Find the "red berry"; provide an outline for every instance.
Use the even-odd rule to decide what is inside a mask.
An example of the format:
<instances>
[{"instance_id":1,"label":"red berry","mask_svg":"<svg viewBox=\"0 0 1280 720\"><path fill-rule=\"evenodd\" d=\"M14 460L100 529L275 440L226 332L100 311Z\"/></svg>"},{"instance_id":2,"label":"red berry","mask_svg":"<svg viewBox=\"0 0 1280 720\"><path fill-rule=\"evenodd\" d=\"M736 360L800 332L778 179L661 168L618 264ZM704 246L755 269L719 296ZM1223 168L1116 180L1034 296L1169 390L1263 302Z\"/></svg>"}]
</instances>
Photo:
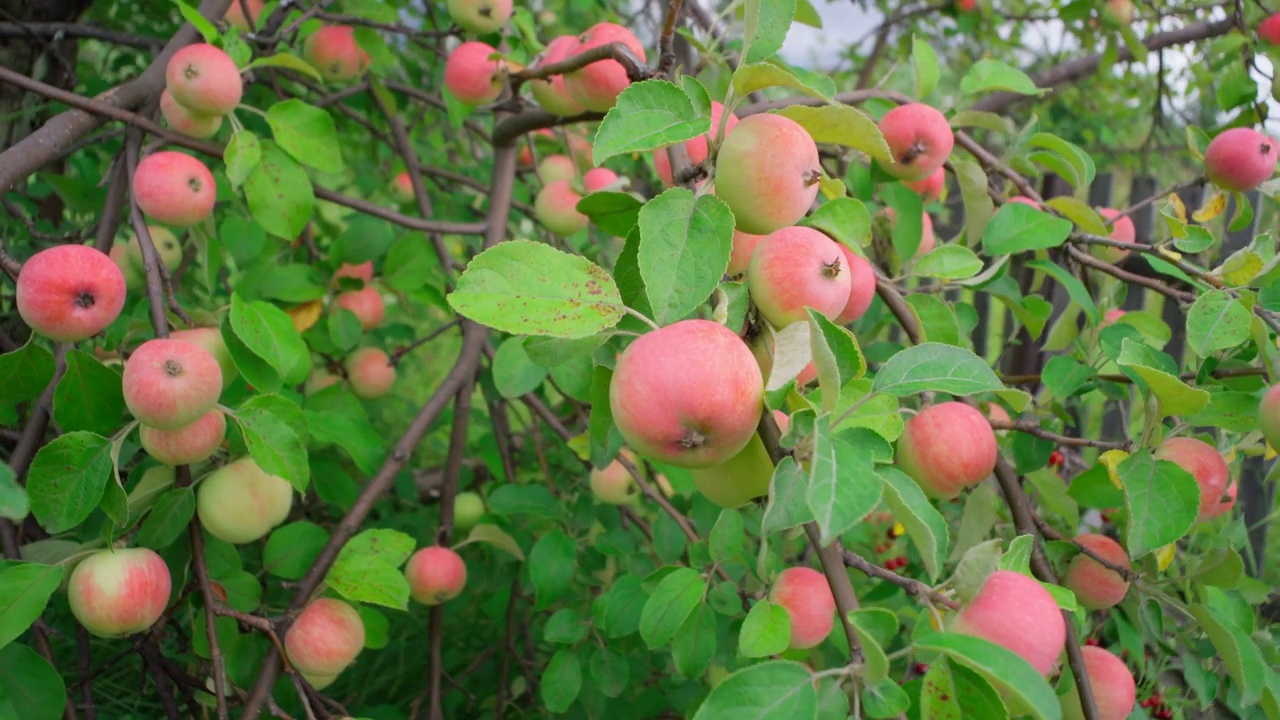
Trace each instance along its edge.
<instances>
[{"instance_id":1,"label":"red berry","mask_svg":"<svg viewBox=\"0 0 1280 720\"><path fill-rule=\"evenodd\" d=\"M1099 642L1095 637L1090 637L1086 639L1086 644L1092 646L1099 646Z\"/></svg>"},{"instance_id":2,"label":"red berry","mask_svg":"<svg viewBox=\"0 0 1280 720\"><path fill-rule=\"evenodd\" d=\"M1063 464L1065 457L1059 450L1054 450L1049 457L1048 462L1049 466L1058 466Z\"/></svg>"},{"instance_id":3,"label":"red berry","mask_svg":"<svg viewBox=\"0 0 1280 720\"><path fill-rule=\"evenodd\" d=\"M915 665L915 673L922 675L926 673L928 669L928 665L923 663L919 663Z\"/></svg>"}]
</instances>

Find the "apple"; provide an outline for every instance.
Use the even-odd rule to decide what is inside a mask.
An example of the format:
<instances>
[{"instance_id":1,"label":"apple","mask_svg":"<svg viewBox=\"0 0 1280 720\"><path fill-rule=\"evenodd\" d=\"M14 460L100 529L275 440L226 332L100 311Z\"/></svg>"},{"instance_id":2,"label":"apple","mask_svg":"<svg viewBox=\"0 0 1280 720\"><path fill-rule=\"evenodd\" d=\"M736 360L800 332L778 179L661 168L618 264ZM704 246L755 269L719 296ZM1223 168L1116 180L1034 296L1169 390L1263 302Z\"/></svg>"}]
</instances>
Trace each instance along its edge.
<instances>
[{"instance_id":1,"label":"apple","mask_svg":"<svg viewBox=\"0 0 1280 720\"><path fill-rule=\"evenodd\" d=\"M220 331L218 327L197 327L189 329L175 331L170 334L170 339L189 342L204 348L213 356L220 369L222 376L223 389L229 386L234 380L238 372L237 367L228 349Z\"/></svg>"},{"instance_id":2,"label":"apple","mask_svg":"<svg viewBox=\"0 0 1280 720\"><path fill-rule=\"evenodd\" d=\"M78 563L71 573L67 586L68 598L73 615L93 635L106 638L120 637L147 630L161 617L168 603L171 590L171 574L165 562L154 550L144 548L102 550L94 552Z\"/></svg>"},{"instance_id":3,"label":"apple","mask_svg":"<svg viewBox=\"0 0 1280 720\"><path fill-rule=\"evenodd\" d=\"M1090 689L1098 712L1097 720L1126 720L1133 710L1136 702L1136 685L1134 677L1122 660L1105 649L1088 645L1081 647L1081 653L1089 680ZM1079 696L1073 683L1064 694L1059 696L1064 720L1085 720Z\"/></svg>"},{"instance_id":4,"label":"apple","mask_svg":"<svg viewBox=\"0 0 1280 720\"><path fill-rule=\"evenodd\" d=\"M488 35L500 30L513 13L512 0L448 0L447 8L453 22L466 31L480 35Z\"/></svg>"},{"instance_id":5,"label":"apple","mask_svg":"<svg viewBox=\"0 0 1280 720\"><path fill-rule=\"evenodd\" d=\"M623 439L636 453L656 461L685 468L705 468L723 464L739 452L755 434L763 402L763 379L752 353L737 335L718 323L690 318L647 333L632 342L618 358L609 391L611 412Z\"/></svg>"},{"instance_id":6,"label":"apple","mask_svg":"<svg viewBox=\"0 0 1280 720\"><path fill-rule=\"evenodd\" d=\"M791 623L789 647L794 650L812 648L821 643L833 629L836 604L828 583L823 573L808 567L792 567L783 570L775 581L769 596L770 600L786 609Z\"/></svg>"},{"instance_id":7,"label":"apple","mask_svg":"<svg viewBox=\"0 0 1280 720\"><path fill-rule=\"evenodd\" d=\"M1260 39L1272 45L1280 45L1280 11L1270 15L1261 22L1258 27L1257 34Z\"/></svg>"},{"instance_id":8,"label":"apple","mask_svg":"<svg viewBox=\"0 0 1280 720\"><path fill-rule=\"evenodd\" d=\"M391 193L396 200L402 203L407 203L414 200L414 192L410 175L407 171L402 171L393 177L391 187ZM372 263L367 263L371 267Z\"/></svg>"},{"instance_id":9,"label":"apple","mask_svg":"<svg viewBox=\"0 0 1280 720\"><path fill-rule=\"evenodd\" d=\"M768 235L756 247L747 270L747 282L752 300L764 318L777 328L807 320L807 308L811 308L832 320L840 315L848 303L851 293L851 279L846 258L839 245L820 231L805 227L793 226L778 230Z\"/></svg>"},{"instance_id":10,"label":"apple","mask_svg":"<svg viewBox=\"0 0 1280 720\"><path fill-rule=\"evenodd\" d=\"M226 429L225 415L221 410L213 409L191 424L170 430L159 429L142 424L139 431L141 445L148 454L161 463L174 466L194 464L210 457L222 443Z\"/></svg>"},{"instance_id":11,"label":"apple","mask_svg":"<svg viewBox=\"0 0 1280 720\"><path fill-rule=\"evenodd\" d=\"M566 117L580 114L586 110L569 96L563 76L554 75L545 79L532 80L527 83L536 101L546 110L557 116ZM571 35L563 35L555 38L547 45L535 66L547 66L563 61L578 48L578 39Z\"/></svg>"},{"instance_id":12,"label":"apple","mask_svg":"<svg viewBox=\"0 0 1280 720\"><path fill-rule=\"evenodd\" d=\"M169 90L165 89L161 94L159 103L162 115L170 128L179 133L198 139L206 139L215 135L221 127L223 120L221 115L204 116L193 112L175 100Z\"/></svg>"},{"instance_id":13,"label":"apple","mask_svg":"<svg viewBox=\"0 0 1280 720\"><path fill-rule=\"evenodd\" d=\"M961 402L944 402L923 409L908 421L898 441L897 463L900 468L917 482L928 497L940 499L956 498L964 489L982 481L992 474L996 464L998 450L994 432L981 412Z\"/></svg>"},{"instance_id":14,"label":"apple","mask_svg":"<svg viewBox=\"0 0 1280 720\"><path fill-rule=\"evenodd\" d=\"M606 168L595 168L586 171L583 177L583 185L587 194L589 194L603 190L619 182L619 178L617 174Z\"/></svg>"},{"instance_id":15,"label":"apple","mask_svg":"<svg viewBox=\"0 0 1280 720\"><path fill-rule=\"evenodd\" d=\"M356 396L365 399L375 399L384 395L390 390L396 379L396 369L391 363L387 354L379 348L363 347L352 352L345 361L345 368L352 391Z\"/></svg>"},{"instance_id":16,"label":"apple","mask_svg":"<svg viewBox=\"0 0 1280 720\"><path fill-rule=\"evenodd\" d=\"M385 314L385 306L380 292L371 285L366 285L361 289L342 292L335 297L334 303L337 307L346 309L354 313L360 321L362 328L367 331L377 328L382 324Z\"/></svg>"},{"instance_id":17,"label":"apple","mask_svg":"<svg viewBox=\"0 0 1280 720\"><path fill-rule=\"evenodd\" d=\"M891 152L894 162L883 167L887 172L900 180L911 181L922 181L927 179L941 168L951 153L954 143L954 134L945 116L935 108L921 103L908 103L893 108L882 117L879 127Z\"/></svg>"},{"instance_id":18,"label":"apple","mask_svg":"<svg viewBox=\"0 0 1280 720\"><path fill-rule=\"evenodd\" d=\"M582 197L566 180L556 180L545 185L536 196L534 205L535 217L549 232L561 237L570 236L586 228L590 219L575 208Z\"/></svg>"},{"instance_id":19,"label":"apple","mask_svg":"<svg viewBox=\"0 0 1280 720\"><path fill-rule=\"evenodd\" d=\"M594 167L592 143L579 131L571 130L567 136L567 148L569 156L573 159L577 166L579 171L584 173Z\"/></svg>"},{"instance_id":20,"label":"apple","mask_svg":"<svg viewBox=\"0 0 1280 720\"><path fill-rule=\"evenodd\" d=\"M505 84L505 64L497 50L487 44L475 41L469 41L457 46L449 55L446 61L443 81L448 91L462 103L472 106L484 105L493 102L501 94Z\"/></svg>"},{"instance_id":21,"label":"apple","mask_svg":"<svg viewBox=\"0 0 1280 720\"><path fill-rule=\"evenodd\" d=\"M125 276L109 256L92 247L67 243L38 251L23 264L16 283L15 300L19 315L34 332L57 342L79 342L97 334L117 319L123 307L127 293Z\"/></svg>"},{"instance_id":22,"label":"apple","mask_svg":"<svg viewBox=\"0 0 1280 720\"><path fill-rule=\"evenodd\" d=\"M714 141L718 134L724 111L724 107L720 102L711 101L711 131L686 142L685 145L691 164L697 166L704 162L708 156L710 143ZM666 148L661 148L653 152L653 161L655 171L664 185L671 187L674 183L669 156ZM725 130L726 136L737 124L740 120L731 112L725 122Z\"/></svg>"},{"instance_id":23,"label":"apple","mask_svg":"<svg viewBox=\"0 0 1280 720\"><path fill-rule=\"evenodd\" d=\"M478 524L486 511L483 498L477 492L465 491L457 494L454 501L454 530L460 533L466 532Z\"/></svg>"},{"instance_id":24,"label":"apple","mask_svg":"<svg viewBox=\"0 0 1280 720\"><path fill-rule=\"evenodd\" d=\"M130 411L142 424L164 430L173 430L193 423L214 408L222 389L222 375L217 361L209 351L191 342L170 338L147 340L130 355L125 365L122 382L124 400Z\"/></svg>"},{"instance_id":25,"label":"apple","mask_svg":"<svg viewBox=\"0 0 1280 720\"><path fill-rule=\"evenodd\" d=\"M774 468L772 461L759 435L753 435L739 452L722 464L706 468L691 468L689 472L696 488L711 502L723 508L738 508L767 495Z\"/></svg>"},{"instance_id":26,"label":"apple","mask_svg":"<svg viewBox=\"0 0 1280 720\"><path fill-rule=\"evenodd\" d=\"M231 4L224 17L230 24L242 32L252 30L250 21L245 15L241 0L231 0ZM254 24L261 22L264 0L243 0L244 4L248 6Z\"/></svg>"},{"instance_id":27,"label":"apple","mask_svg":"<svg viewBox=\"0 0 1280 720\"><path fill-rule=\"evenodd\" d=\"M284 479L266 473L251 458L246 456L227 464L206 476L197 487L197 514L204 529L212 536L233 544L243 544L257 541L286 520L292 507L294 490Z\"/></svg>"},{"instance_id":28,"label":"apple","mask_svg":"<svg viewBox=\"0 0 1280 720\"><path fill-rule=\"evenodd\" d=\"M1121 601L1127 593L1129 584L1120 574L1107 568L1081 551L1071 562L1061 584L1072 591L1081 605L1091 610L1098 610L1113 607ZM1129 569L1130 563L1126 552L1116 541L1104 535L1094 534L1083 534L1076 537L1075 541L1114 565Z\"/></svg>"},{"instance_id":29,"label":"apple","mask_svg":"<svg viewBox=\"0 0 1280 720\"><path fill-rule=\"evenodd\" d=\"M1117 27L1131 25L1134 19L1135 9L1131 0L1106 0L1100 11L1101 18L1104 24L1109 27Z\"/></svg>"},{"instance_id":30,"label":"apple","mask_svg":"<svg viewBox=\"0 0 1280 720\"><path fill-rule=\"evenodd\" d=\"M535 173L541 183L548 184L558 181L570 181L576 177L578 173L577 165L569 156L561 154L546 155L538 164Z\"/></svg>"},{"instance_id":31,"label":"apple","mask_svg":"<svg viewBox=\"0 0 1280 720\"><path fill-rule=\"evenodd\" d=\"M604 469L592 468L589 474L589 486L596 499L603 503L615 505L629 504L637 499L641 491L631 474L619 460L615 459ZM627 459L642 473L643 467L632 452L625 448L620 451L619 455Z\"/></svg>"},{"instance_id":32,"label":"apple","mask_svg":"<svg viewBox=\"0 0 1280 720\"><path fill-rule=\"evenodd\" d=\"M319 29L306 38L303 49L303 58L316 69L324 80L331 82L343 82L355 79L366 71L371 61L370 56L360 48L354 36L354 28L347 26L327 26Z\"/></svg>"},{"instance_id":33,"label":"apple","mask_svg":"<svg viewBox=\"0 0 1280 720\"><path fill-rule=\"evenodd\" d=\"M192 156L173 151L160 151L147 156L137 165L132 182L133 197L145 215L161 224L184 228L199 224L212 213L216 198L216 188L212 174L204 164Z\"/></svg>"},{"instance_id":34,"label":"apple","mask_svg":"<svg viewBox=\"0 0 1280 720\"><path fill-rule=\"evenodd\" d=\"M127 292L135 292L144 291L146 286L146 276L133 263L129 256L128 246L117 243L112 246L109 256L119 269L123 275Z\"/></svg>"},{"instance_id":35,"label":"apple","mask_svg":"<svg viewBox=\"0 0 1280 720\"><path fill-rule=\"evenodd\" d=\"M194 114L204 116L224 116L234 111L241 101L243 84L239 69L227 53L212 45L205 43L194 43L181 48L171 56L166 68L165 78L166 88L176 102Z\"/></svg>"},{"instance_id":36,"label":"apple","mask_svg":"<svg viewBox=\"0 0 1280 720\"><path fill-rule=\"evenodd\" d=\"M925 203L931 202L940 198L945 187L945 169L939 167L935 172L922 180L914 181L904 181L904 185L921 196Z\"/></svg>"},{"instance_id":37,"label":"apple","mask_svg":"<svg viewBox=\"0 0 1280 720\"><path fill-rule=\"evenodd\" d=\"M834 320L837 324L846 325L862 317L870 307L876 295L876 274L870 263L865 259L842 244L837 244L845 257L847 272L850 279L850 291L844 307Z\"/></svg>"},{"instance_id":38,"label":"apple","mask_svg":"<svg viewBox=\"0 0 1280 720\"><path fill-rule=\"evenodd\" d=\"M997 570L988 577L974 598L955 615L950 631L981 638L1010 650L1024 659L1043 675L1050 675L1065 647L1066 629L1064 618L1052 595L1035 579L1014 571Z\"/></svg>"},{"instance_id":39,"label":"apple","mask_svg":"<svg viewBox=\"0 0 1280 720\"><path fill-rule=\"evenodd\" d=\"M318 690L329 684L357 658L365 643L365 630L359 614L356 609L344 602L333 598L320 598L308 604L294 620L284 638L285 651L291 665Z\"/></svg>"},{"instance_id":40,"label":"apple","mask_svg":"<svg viewBox=\"0 0 1280 720\"><path fill-rule=\"evenodd\" d=\"M461 593L466 583L467 575L466 565L460 556L451 549L439 546L428 546L420 549L411 556L406 564L405 573L414 601L427 605L436 605L456 597Z\"/></svg>"},{"instance_id":41,"label":"apple","mask_svg":"<svg viewBox=\"0 0 1280 720\"><path fill-rule=\"evenodd\" d=\"M1263 395L1259 406L1258 425L1265 439L1273 448L1280 448L1280 385L1273 385Z\"/></svg>"},{"instance_id":42,"label":"apple","mask_svg":"<svg viewBox=\"0 0 1280 720\"><path fill-rule=\"evenodd\" d=\"M1242 192L1252 190L1271 178L1275 171L1280 153L1280 142L1249 127L1236 127L1224 131L1213 138L1204 152L1205 175L1210 181L1227 191Z\"/></svg>"},{"instance_id":43,"label":"apple","mask_svg":"<svg viewBox=\"0 0 1280 720\"><path fill-rule=\"evenodd\" d=\"M1017 203L1027 205L1041 211L1043 209L1040 203L1028 197L1020 195L1016 195L1009 198L1006 202L1009 203Z\"/></svg>"},{"instance_id":44,"label":"apple","mask_svg":"<svg viewBox=\"0 0 1280 720\"><path fill-rule=\"evenodd\" d=\"M171 231L160 226L147 225L154 246L161 261L167 270L174 271L180 264L183 258L183 249L179 240ZM132 234L126 248L126 255L129 262L141 273L145 273L145 261L142 251L140 240L136 234Z\"/></svg>"},{"instance_id":45,"label":"apple","mask_svg":"<svg viewBox=\"0 0 1280 720\"><path fill-rule=\"evenodd\" d=\"M1232 484L1227 463L1216 448L1198 439L1187 437L1177 437L1166 440L1154 453L1155 459L1173 462L1194 477L1200 489L1200 507L1198 520L1206 520L1230 508L1231 502L1224 508L1220 508Z\"/></svg>"},{"instance_id":46,"label":"apple","mask_svg":"<svg viewBox=\"0 0 1280 720\"><path fill-rule=\"evenodd\" d=\"M360 280L367 284L372 281L374 270L372 261L367 261L356 265L345 263L339 266L332 276L335 282L342 278L348 278Z\"/></svg>"},{"instance_id":47,"label":"apple","mask_svg":"<svg viewBox=\"0 0 1280 720\"><path fill-rule=\"evenodd\" d=\"M726 274L731 280L740 280L745 278L751 257L757 246L766 236L746 233L735 229L733 235L731 255Z\"/></svg>"},{"instance_id":48,"label":"apple","mask_svg":"<svg viewBox=\"0 0 1280 720\"><path fill-rule=\"evenodd\" d=\"M584 109L605 112L613 107L619 94L630 85L631 81L624 67L615 60L609 59L592 63L564 76L564 84L570 98ZM628 47L642 63L646 60L644 47L633 33L625 27L613 23L601 22L589 28L577 38L577 47L567 47L566 58L597 47L614 43L621 43Z\"/></svg>"},{"instance_id":49,"label":"apple","mask_svg":"<svg viewBox=\"0 0 1280 720\"><path fill-rule=\"evenodd\" d=\"M1136 229L1132 220L1129 216L1121 216L1118 210L1111 208L1100 208L1097 213L1106 220L1115 220L1111 226L1110 239L1123 243L1136 243ZM1093 245L1090 249L1091 253L1096 257L1112 264L1118 264L1128 257L1130 251L1122 248L1102 245Z\"/></svg>"},{"instance_id":50,"label":"apple","mask_svg":"<svg viewBox=\"0 0 1280 720\"><path fill-rule=\"evenodd\" d=\"M780 115L760 114L744 118L724 137L716 158L715 192L734 212L736 228L746 233L767 234L796 223L810 208L817 195L822 174L816 144L807 131L795 121Z\"/></svg>"},{"instance_id":51,"label":"apple","mask_svg":"<svg viewBox=\"0 0 1280 720\"><path fill-rule=\"evenodd\" d=\"M1126 311L1119 309L1109 309L1103 314L1103 318L1099 325L1099 329L1114 324L1128 313Z\"/></svg>"}]
</instances>

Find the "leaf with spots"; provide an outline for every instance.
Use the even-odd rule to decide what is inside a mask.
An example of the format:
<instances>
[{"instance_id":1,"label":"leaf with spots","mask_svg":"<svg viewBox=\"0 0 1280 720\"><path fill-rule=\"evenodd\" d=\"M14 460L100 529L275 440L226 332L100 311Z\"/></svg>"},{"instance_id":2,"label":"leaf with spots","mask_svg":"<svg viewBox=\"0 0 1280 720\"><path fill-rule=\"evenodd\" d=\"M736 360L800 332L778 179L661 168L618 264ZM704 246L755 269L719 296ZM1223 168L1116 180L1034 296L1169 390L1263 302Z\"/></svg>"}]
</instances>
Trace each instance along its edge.
<instances>
[{"instance_id":1,"label":"leaf with spots","mask_svg":"<svg viewBox=\"0 0 1280 720\"><path fill-rule=\"evenodd\" d=\"M253 218L271 234L292 241L298 236L311 218L315 203L314 193L309 177L301 165L287 154L275 142L264 140L260 143L261 157L259 163L251 170L244 184L245 195Z\"/></svg>"}]
</instances>

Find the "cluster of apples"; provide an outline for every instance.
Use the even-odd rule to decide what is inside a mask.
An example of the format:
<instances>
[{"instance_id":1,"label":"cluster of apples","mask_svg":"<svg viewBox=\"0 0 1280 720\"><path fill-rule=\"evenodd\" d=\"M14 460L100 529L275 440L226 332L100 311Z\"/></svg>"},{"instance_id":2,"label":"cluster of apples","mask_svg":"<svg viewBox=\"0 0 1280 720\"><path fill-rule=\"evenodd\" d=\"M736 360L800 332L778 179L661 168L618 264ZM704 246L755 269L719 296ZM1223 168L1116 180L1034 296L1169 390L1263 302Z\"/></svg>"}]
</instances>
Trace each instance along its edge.
<instances>
[{"instance_id":1,"label":"cluster of apples","mask_svg":"<svg viewBox=\"0 0 1280 720\"><path fill-rule=\"evenodd\" d=\"M361 281L363 285L356 289L339 289L330 304L331 313L343 308L353 313L360 322L363 331L368 332L382 325L385 315L385 303L380 292L373 282L374 267L371 260L357 265L343 264L335 271L332 282L337 285L342 278ZM388 354L381 348L366 346L352 351L343 361L343 369L350 388L357 397L370 400L380 398L390 391L397 377L396 368ZM343 379L323 368L315 368L306 383L306 392L313 393L339 382Z\"/></svg>"}]
</instances>

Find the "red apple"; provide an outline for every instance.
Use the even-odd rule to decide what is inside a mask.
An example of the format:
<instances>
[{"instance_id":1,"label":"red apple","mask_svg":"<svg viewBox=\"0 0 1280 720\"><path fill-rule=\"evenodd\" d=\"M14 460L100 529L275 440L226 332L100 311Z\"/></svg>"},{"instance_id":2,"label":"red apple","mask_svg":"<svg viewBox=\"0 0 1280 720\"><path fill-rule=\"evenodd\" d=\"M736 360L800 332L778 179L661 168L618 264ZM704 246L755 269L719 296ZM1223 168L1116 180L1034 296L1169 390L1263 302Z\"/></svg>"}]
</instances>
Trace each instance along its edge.
<instances>
[{"instance_id":1,"label":"red apple","mask_svg":"<svg viewBox=\"0 0 1280 720\"><path fill-rule=\"evenodd\" d=\"M102 550L93 553L80 562L71 573L67 588L69 602L74 616L90 633L104 638L120 637L149 629L162 615L168 603L171 590L171 578L169 570L163 559L154 551L146 548Z\"/></svg>"},{"instance_id":2,"label":"red apple","mask_svg":"<svg viewBox=\"0 0 1280 720\"><path fill-rule=\"evenodd\" d=\"M971 602L960 610L950 627L951 631L981 638L1001 646L1019 655L1043 675L1050 675L1065 647L1066 628L1063 616L1051 594L1034 579L1014 571L998 570L989 576Z\"/></svg>"},{"instance_id":3,"label":"red apple","mask_svg":"<svg viewBox=\"0 0 1280 720\"><path fill-rule=\"evenodd\" d=\"M157 461L169 465L188 465L203 461L211 456L222 443L226 429L225 415L221 410L213 409L191 424L170 430L157 429L143 424L140 428L140 441L144 450Z\"/></svg>"},{"instance_id":4,"label":"red apple","mask_svg":"<svg viewBox=\"0 0 1280 720\"><path fill-rule=\"evenodd\" d=\"M1247 127L1235 127L1218 134L1209 144L1204 153L1205 173L1209 180L1225 190L1236 192L1243 192L1254 189L1273 176L1280 156L1280 142L1269 136Z\"/></svg>"},{"instance_id":5,"label":"red apple","mask_svg":"<svg viewBox=\"0 0 1280 720\"><path fill-rule=\"evenodd\" d=\"M170 338L149 340L140 345L127 360L123 374L123 393L125 402L133 416L145 425L164 430L173 430L195 422L214 408L222 389L222 376L217 360L203 347L190 342Z\"/></svg>"},{"instance_id":6,"label":"red apple","mask_svg":"<svg viewBox=\"0 0 1280 720\"><path fill-rule=\"evenodd\" d=\"M1098 713L1098 720L1124 720L1129 717L1136 703L1136 684L1133 676L1124 662L1113 654L1099 647L1085 645L1081 649L1088 680ZM1059 696L1065 720L1083 720L1084 716L1079 696L1073 683L1064 694Z\"/></svg>"},{"instance_id":7,"label":"red apple","mask_svg":"<svg viewBox=\"0 0 1280 720\"><path fill-rule=\"evenodd\" d=\"M370 56L360 48L354 36L354 28L347 26L328 26L319 29L306 38L303 49L303 58L314 67L325 80L331 82L341 82L353 80L367 70L371 60Z\"/></svg>"},{"instance_id":8,"label":"red apple","mask_svg":"<svg viewBox=\"0 0 1280 720\"><path fill-rule=\"evenodd\" d=\"M833 629L836 604L828 583L823 573L808 567L792 567L782 571L770 592L770 600L786 609L791 621L790 649L807 649L818 646Z\"/></svg>"},{"instance_id":9,"label":"red apple","mask_svg":"<svg viewBox=\"0 0 1280 720\"><path fill-rule=\"evenodd\" d=\"M430 546L419 549L406 563L405 574L414 600L425 605L436 605L456 597L461 593L466 583L467 575L466 564L456 552L448 548L437 546Z\"/></svg>"},{"instance_id":10,"label":"red apple","mask_svg":"<svg viewBox=\"0 0 1280 720\"><path fill-rule=\"evenodd\" d=\"M57 342L79 342L96 334L115 321L123 308L126 295L126 281L120 269L106 254L88 246L69 244L51 247L38 252L23 264L16 285L16 307L24 322L35 332Z\"/></svg>"},{"instance_id":11,"label":"red apple","mask_svg":"<svg viewBox=\"0 0 1280 720\"><path fill-rule=\"evenodd\" d=\"M959 402L945 402L923 409L907 422L898 442L897 462L900 468L917 482L929 498L950 499L956 497L966 488L976 484L990 476L996 465L998 450L994 433L987 420L978 410Z\"/></svg>"},{"instance_id":12,"label":"red apple","mask_svg":"<svg viewBox=\"0 0 1280 720\"><path fill-rule=\"evenodd\" d=\"M172 151L161 151L149 155L138 164L132 182L133 196L141 210L150 218L162 224L185 228L199 224L212 212L216 199L216 188L212 174L204 164L189 155Z\"/></svg>"},{"instance_id":13,"label":"red apple","mask_svg":"<svg viewBox=\"0 0 1280 720\"><path fill-rule=\"evenodd\" d=\"M954 135L944 115L933 107L920 103L910 103L894 107L882 117L879 127L892 154L894 162L885 166L885 170L893 176L905 181L921 181L927 179L941 168L949 156L954 144Z\"/></svg>"},{"instance_id":14,"label":"red apple","mask_svg":"<svg viewBox=\"0 0 1280 720\"><path fill-rule=\"evenodd\" d=\"M365 399L375 399L384 395L390 390L396 380L396 369L391 363L387 354L379 348L365 347L353 351L346 360L345 367L352 391L358 397Z\"/></svg>"},{"instance_id":15,"label":"red apple","mask_svg":"<svg viewBox=\"0 0 1280 720\"><path fill-rule=\"evenodd\" d=\"M365 644L365 630L358 612L345 602L331 598L320 598L307 605L294 621L285 635L284 644L289 662L318 690L330 683L355 660Z\"/></svg>"},{"instance_id":16,"label":"red apple","mask_svg":"<svg viewBox=\"0 0 1280 720\"><path fill-rule=\"evenodd\" d=\"M581 114L585 109L570 97L566 88L563 75L554 75L545 79L528 81L528 83L535 100L547 111L559 116L566 117ZM579 44L577 37L570 35L555 37L547 46L535 66L551 65L562 61L577 50Z\"/></svg>"},{"instance_id":17,"label":"red apple","mask_svg":"<svg viewBox=\"0 0 1280 720\"><path fill-rule=\"evenodd\" d=\"M238 67L226 52L208 43L195 43L181 48L172 55L166 67L166 88L175 101L194 114L204 116L221 116L229 114L238 106L242 96L243 84Z\"/></svg>"},{"instance_id":18,"label":"red apple","mask_svg":"<svg viewBox=\"0 0 1280 720\"><path fill-rule=\"evenodd\" d=\"M1120 574L1107 568L1097 561L1082 552L1072 560L1061 584L1072 591L1081 605L1092 610L1106 609L1117 605L1127 593L1129 584ZM1129 569L1130 563L1126 552L1116 541L1106 536L1097 534L1083 534L1076 537L1075 541L1114 565Z\"/></svg>"},{"instance_id":19,"label":"red apple","mask_svg":"<svg viewBox=\"0 0 1280 720\"><path fill-rule=\"evenodd\" d=\"M794 224L808 211L817 195L822 174L816 145L807 131L796 122L780 115L760 114L746 117L723 139L716 159L715 192L733 211L737 229L754 234L766 234Z\"/></svg>"},{"instance_id":20,"label":"red apple","mask_svg":"<svg viewBox=\"0 0 1280 720\"><path fill-rule=\"evenodd\" d=\"M616 102L617 96L630 85L630 80L623 66L614 59L595 62L564 76L565 87L571 99L585 109L603 112L610 110ZM644 47L633 33L625 27L613 23L603 22L593 26L580 35L576 47L568 48L567 57L604 45L619 43L626 45L642 63L646 59Z\"/></svg>"},{"instance_id":21,"label":"red apple","mask_svg":"<svg viewBox=\"0 0 1280 720\"><path fill-rule=\"evenodd\" d=\"M839 245L821 232L807 227L793 226L774 231L758 244L752 256L747 273L747 281L752 300L764 318L777 327L807 320L808 307L834 320L845 308L851 296L851 278L846 258Z\"/></svg>"},{"instance_id":22,"label":"red apple","mask_svg":"<svg viewBox=\"0 0 1280 720\"><path fill-rule=\"evenodd\" d=\"M1216 448L1198 439L1187 437L1177 437L1165 441L1154 453L1155 459L1173 462L1194 477L1200 489L1200 507L1198 520L1210 519L1216 511L1223 512L1230 507L1230 502L1225 509L1218 510L1231 484L1229 469L1223 457Z\"/></svg>"}]
</instances>

